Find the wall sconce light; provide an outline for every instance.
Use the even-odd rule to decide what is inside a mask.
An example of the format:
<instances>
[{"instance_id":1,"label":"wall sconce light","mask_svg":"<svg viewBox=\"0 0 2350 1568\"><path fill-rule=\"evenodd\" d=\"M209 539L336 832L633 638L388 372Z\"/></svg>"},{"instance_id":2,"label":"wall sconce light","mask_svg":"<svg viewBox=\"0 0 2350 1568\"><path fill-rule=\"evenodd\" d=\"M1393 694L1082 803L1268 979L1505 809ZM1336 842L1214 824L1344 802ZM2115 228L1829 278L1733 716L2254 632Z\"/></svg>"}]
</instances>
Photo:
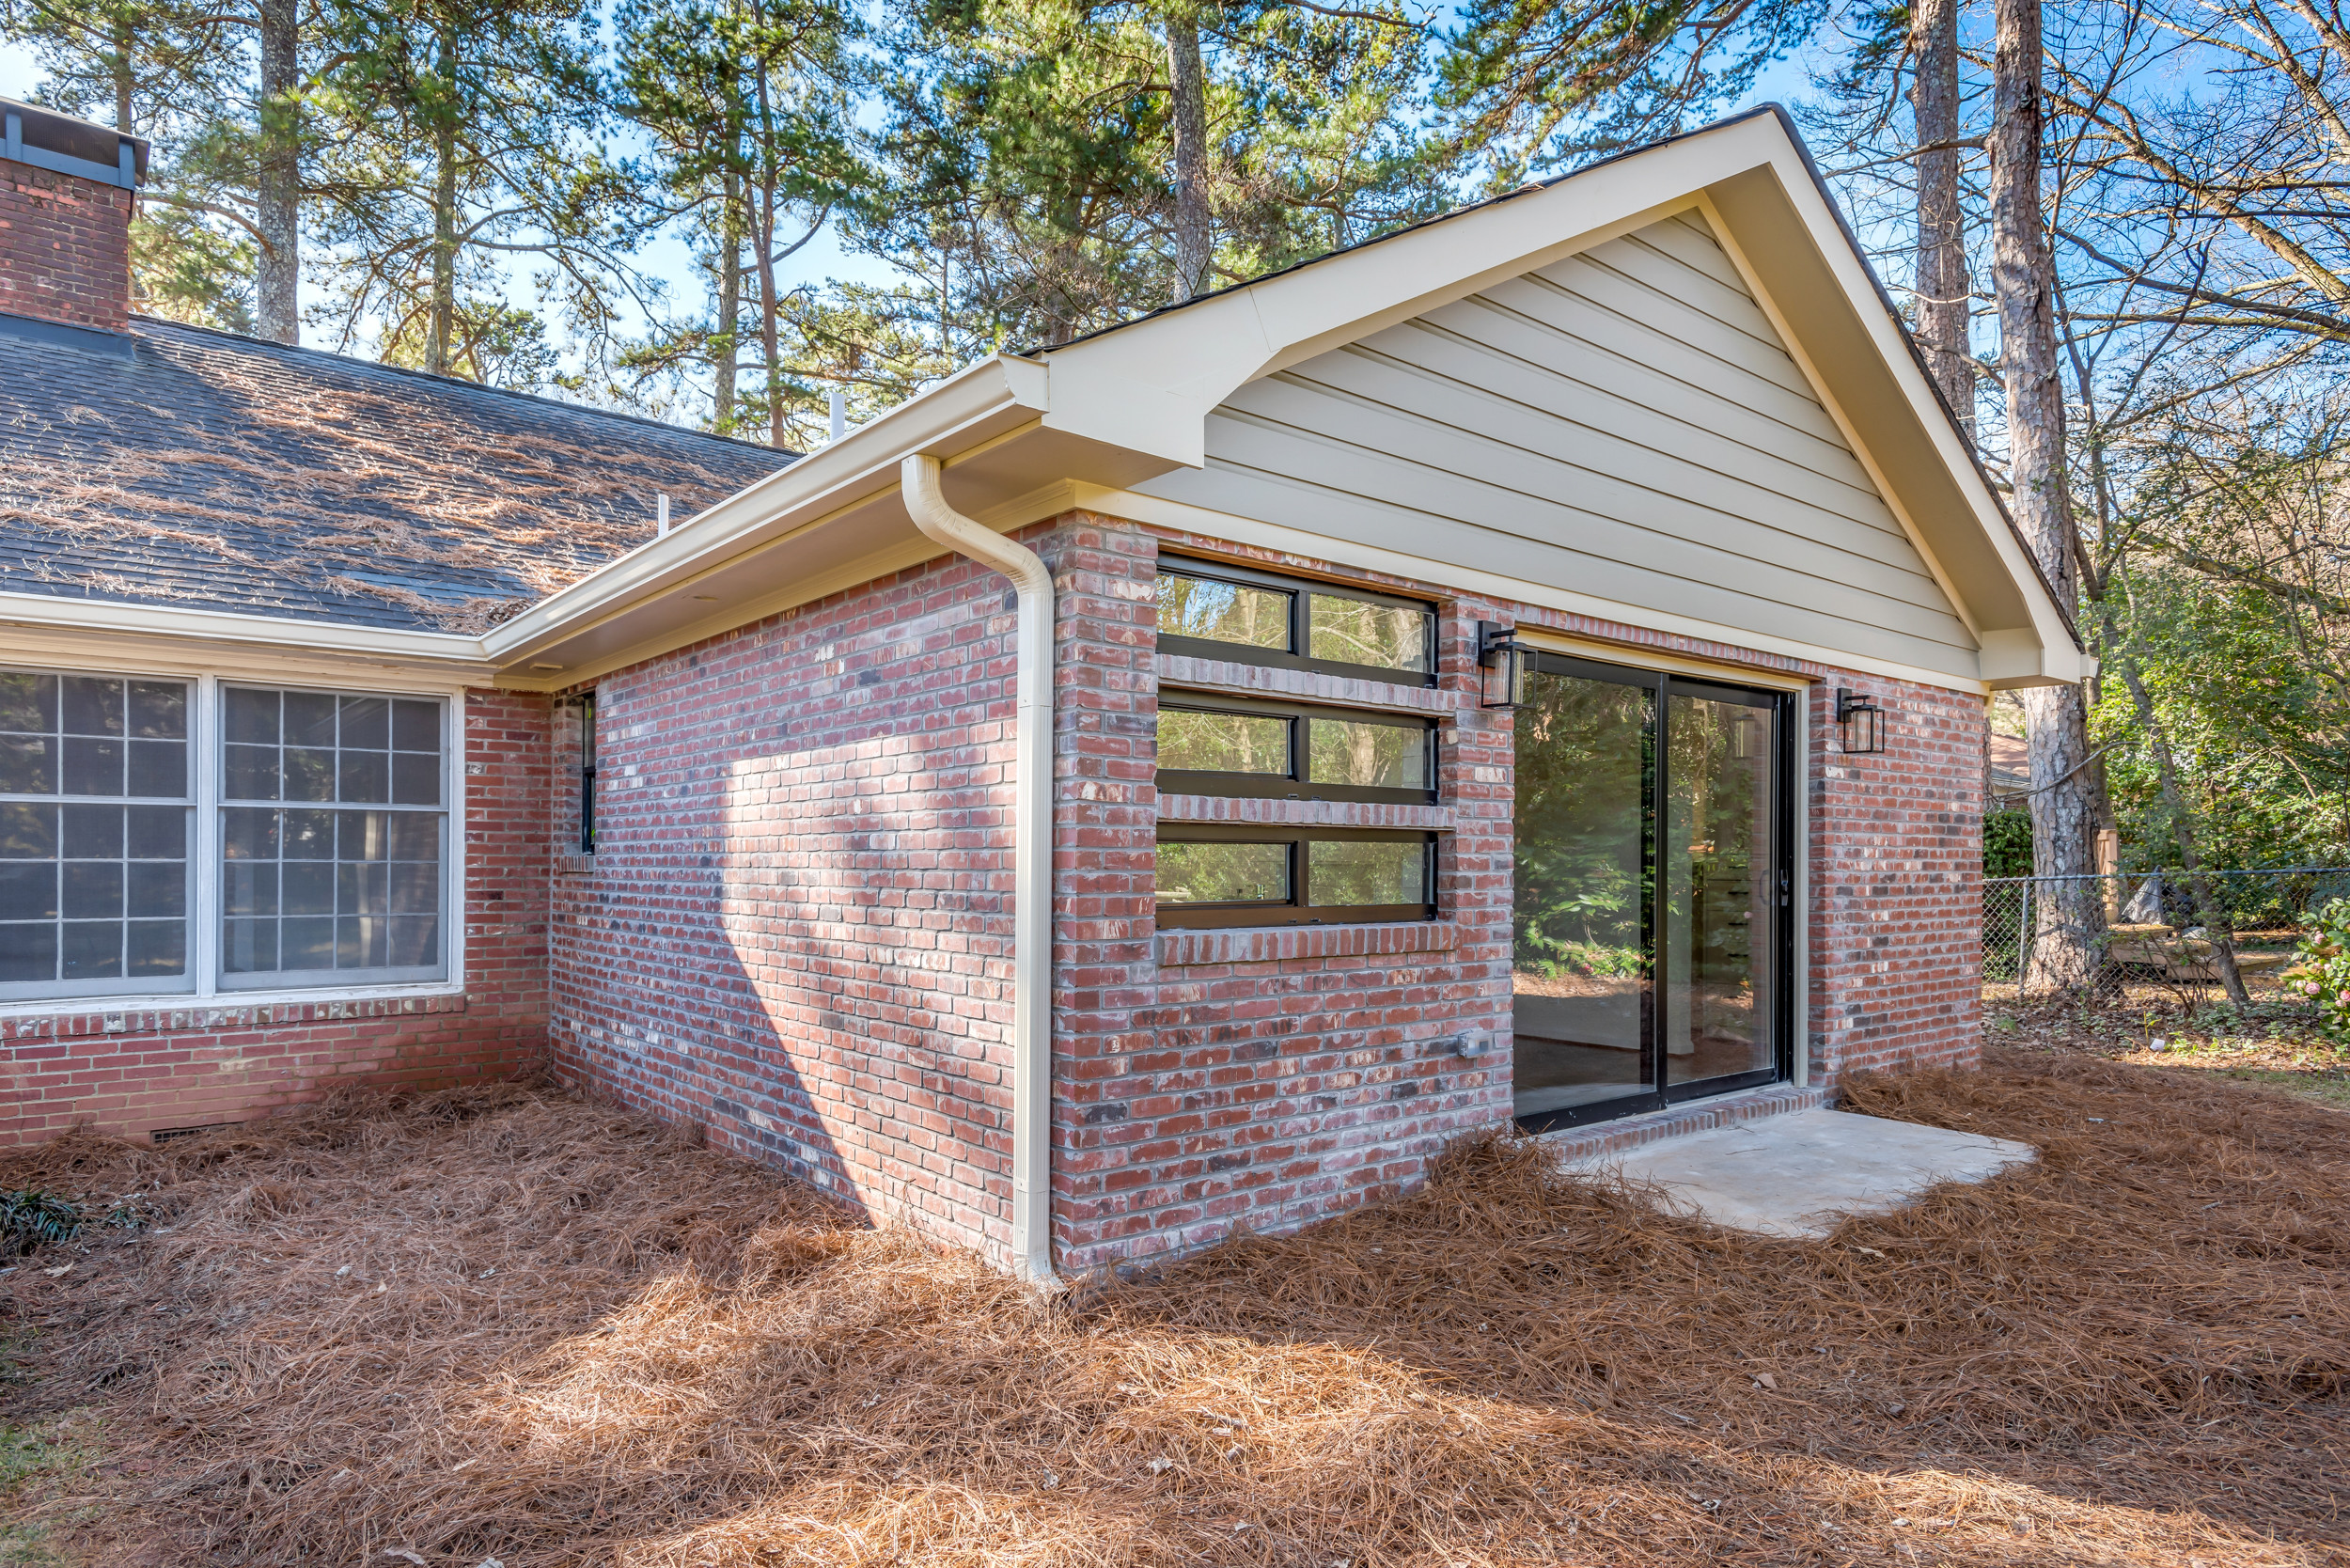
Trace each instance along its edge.
<instances>
[{"instance_id":1,"label":"wall sconce light","mask_svg":"<svg viewBox=\"0 0 2350 1568\"><path fill-rule=\"evenodd\" d=\"M1527 651L1514 641L1514 628L1492 621L1478 621L1478 663L1483 672L1480 705L1487 709L1513 710L1525 701Z\"/></svg>"},{"instance_id":2,"label":"wall sconce light","mask_svg":"<svg viewBox=\"0 0 2350 1568\"><path fill-rule=\"evenodd\" d=\"M1885 712L1866 696L1841 688L1837 695L1836 718L1841 733L1841 749L1847 754L1879 754L1884 750Z\"/></svg>"}]
</instances>

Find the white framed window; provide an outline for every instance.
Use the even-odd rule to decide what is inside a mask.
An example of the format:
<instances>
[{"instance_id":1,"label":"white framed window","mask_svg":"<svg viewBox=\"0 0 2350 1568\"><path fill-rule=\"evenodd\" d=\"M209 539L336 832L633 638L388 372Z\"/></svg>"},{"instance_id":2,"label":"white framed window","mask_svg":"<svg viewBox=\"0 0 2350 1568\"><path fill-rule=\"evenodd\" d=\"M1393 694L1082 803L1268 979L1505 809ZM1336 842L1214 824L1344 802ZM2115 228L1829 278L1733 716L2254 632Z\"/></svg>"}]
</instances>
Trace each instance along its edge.
<instances>
[{"instance_id":1,"label":"white framed window","mask_svg":"<svg viewBox=\"0 0 2350 1568\"><path fill-rule=\"evenodd\" d=\"M97 674L0 666L0 1004L146 995L304 992L441 983L458 972L455 700L447 694L348 690L230 678Z\"/></svg>"}]
</instances>

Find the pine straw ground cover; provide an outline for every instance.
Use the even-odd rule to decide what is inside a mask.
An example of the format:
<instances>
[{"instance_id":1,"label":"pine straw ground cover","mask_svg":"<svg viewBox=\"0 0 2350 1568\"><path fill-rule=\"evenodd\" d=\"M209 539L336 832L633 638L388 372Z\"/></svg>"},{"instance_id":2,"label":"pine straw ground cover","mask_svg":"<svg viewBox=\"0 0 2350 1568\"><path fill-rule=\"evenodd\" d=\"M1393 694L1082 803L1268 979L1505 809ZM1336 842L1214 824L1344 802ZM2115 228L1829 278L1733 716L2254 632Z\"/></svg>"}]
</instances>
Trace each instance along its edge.
<instances>
[{"instance_id":1,"label":"pine straw ground cover","mask_svg":"<svg viewBox=\"0 0 2350 1568\"><path fill-rule=\"evenodd\" d=\"M2241 1565L2350 1562L2345 1216L2350 1207L2350 1116L2201 1077L2070 1057L1995 1055L1986 1072L1873 1079L1851 1090L1856 1109L2032 1140L2044 1163L1807 1243L1723 1234L1556 1173L1536 1149L1496 1138L1461 1147L1418 1194L1281 1239L1241 1239L1141 1282L1097 1282L1044 1306L969 1261L853 1221L790 1184L603 1109L514 1088L321 1106L196 1144L146 1151L79 1136L0 1160L0 1182L114 1197L137 1187L158 1216L142 1235L38 1254L0 1281L22 1362L8 1418L81 1407L102 1425L102 1452L44 1506L68 1551L100 1563L557 1564L1278 1564L2093 1563Z\"/></svg>"}]
</instances>

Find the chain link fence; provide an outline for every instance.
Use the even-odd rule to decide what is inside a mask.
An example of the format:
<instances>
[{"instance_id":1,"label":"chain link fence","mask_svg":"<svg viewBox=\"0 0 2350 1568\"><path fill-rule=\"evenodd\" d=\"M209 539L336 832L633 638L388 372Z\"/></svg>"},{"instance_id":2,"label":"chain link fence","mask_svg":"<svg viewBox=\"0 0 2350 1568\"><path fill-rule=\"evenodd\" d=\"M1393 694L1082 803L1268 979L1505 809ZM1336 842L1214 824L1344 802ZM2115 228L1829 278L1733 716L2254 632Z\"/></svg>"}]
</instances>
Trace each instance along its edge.
<instances>
[{"instance_id":1,"label":"chain link fence","mask_svg":"<svg viewBox=\"0 0 2350 1568\"><path fill-rule=\"evenodd\" d=\"M1989 878L1983 882L1983 978L1986 984L2022 985L2031 980L2032 939L2049 902L2091 884L2104 910L2107 965L2178 983L2205 986L2217 983L2208 941L2208 920L2188 873L2173 870L2071 877ZM2309 913L2335 898L2350 898L2350 867L2212 870L2201 873L2213 906L2248 975L2269 973L2283 964Z\"/></svg>"}]
</instances>

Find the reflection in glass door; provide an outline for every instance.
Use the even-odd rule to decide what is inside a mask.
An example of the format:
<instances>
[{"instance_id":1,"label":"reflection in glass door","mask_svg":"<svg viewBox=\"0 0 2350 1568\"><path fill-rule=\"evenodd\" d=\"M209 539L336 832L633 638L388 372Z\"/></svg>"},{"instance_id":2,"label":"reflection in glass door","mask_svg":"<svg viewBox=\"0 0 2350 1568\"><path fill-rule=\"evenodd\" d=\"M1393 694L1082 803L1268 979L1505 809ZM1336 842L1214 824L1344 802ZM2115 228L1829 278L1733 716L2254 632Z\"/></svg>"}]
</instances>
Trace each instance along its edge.
<instances>
[{"instance_id":1,"label":"reflection in glass door","mask_svg":"<svg viewBox=\"0 0 2350 1568\"><path fill-rule=\"evenodd\" d=\"M1515 1115L1534 1130L1649 1110L1674 1101L1769 1081L1782 1072L1793 1018L1787 1013L1789 845L1785 697L1543 653L1536 658L1516 720L1513 962Z\"/></svg>"}]
</instances>

